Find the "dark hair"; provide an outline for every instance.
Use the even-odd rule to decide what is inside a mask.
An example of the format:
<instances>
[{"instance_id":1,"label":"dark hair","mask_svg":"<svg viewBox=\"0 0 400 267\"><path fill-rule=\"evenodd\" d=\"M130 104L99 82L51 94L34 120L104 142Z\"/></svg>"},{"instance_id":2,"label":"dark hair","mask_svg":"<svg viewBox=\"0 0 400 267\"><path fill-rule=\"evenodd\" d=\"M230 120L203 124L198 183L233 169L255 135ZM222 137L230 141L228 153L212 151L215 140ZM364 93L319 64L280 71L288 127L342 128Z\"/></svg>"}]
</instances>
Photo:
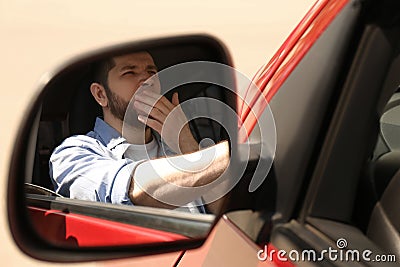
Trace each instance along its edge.
<instances>
[{"instance_id":1,"label":"dark hair","mask_svg":"<svg viewBox=\"0 0 400 267\"><path fill-rule=\"evenodd\" d=\"M108 74L110 70L114 67L115 67L115 63L114 59L110 57L106 59L100 60L94 63L93 70L93 82L96 82L102 85L106 88L108 88Z\"/></svg>"}]
</instances>

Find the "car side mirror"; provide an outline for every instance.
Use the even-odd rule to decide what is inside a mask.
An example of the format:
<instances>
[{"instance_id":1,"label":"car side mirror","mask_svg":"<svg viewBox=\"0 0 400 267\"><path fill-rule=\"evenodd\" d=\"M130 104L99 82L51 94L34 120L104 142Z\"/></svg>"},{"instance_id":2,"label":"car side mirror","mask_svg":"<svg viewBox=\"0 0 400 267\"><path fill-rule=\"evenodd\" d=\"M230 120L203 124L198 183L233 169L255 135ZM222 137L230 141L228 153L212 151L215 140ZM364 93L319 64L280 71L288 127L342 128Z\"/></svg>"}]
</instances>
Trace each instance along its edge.
<instances>
[{"instance_id":1,"label":"car side mirror","mask_svg":"<svg viewBox=\"0 0 400 267\"><path fill-rule=\"evenodd\" d=\"M145 51L151 55L160 73L174 66L182 66L184 82L165 91L165 85L160 77L162 92L169 100L174 92L178 91L180 103L198 98L203 101L191 102L191 108L203 110L200 117L195 115L190 118L191 130L198 143L204 139L217 143L223 140L229 140L230 146L236 146L236 136L237 122L233 115L212 106L204 109L207 99L211 99L216 103L221 103L232 111L236 111L235 80L231 72L220 72L216 69L211 72L201 68L206 61L215 66L233 66L230 56L223 44L212 37L203 35L193 35L141 41L119 45L84 54L70 61L47 75L48 79L41 84L37 95L27 110L15 142L9 175L7 206L11 231L18 246L26 253L38 259L58 261L94 260L186 249L201 246L215 221L220 215L222 205L207 214L198 214L154 207L128 206L73 199L54 190L53 183L49 176L49 159L55 148L68 137L74 135L84 135L93 128L96 117L101 116L101 108L90 93L89 86L93 83L94 65L102 59ZM192 73L188 66L196 62L200 63ZM211 82L207 82L207 75L212 75ZM224 88L227 84L231 90Z\"/></svg>"},{"instance_id":2,"label":"car side mirror","mask_svg":"<svg viewBox=\"0 0 400 267\"><path fill-rule=\"evenodd\" d=\"M246 100L246 93L251 97L259 93L247 78L233 69L230 56L224 45L215 38L205 35L191 35L141 41L119 45L87 53L74 59L47 75L27 111L15 141L9 174L7 205L10 226L14 239L21 250L35 258L52 261L83 261L107 259L190 249L201 245L220 216L229 209L229 193L241 179L250 161L254 162L251 172L253 177L248 190L252 192L264 181L272 164L276 137L273 117L264 98L259 98L254 105L240 106L255 115L259 137L244 141L240 134L251 135L242 127L236 105ZM156 128L137 120L141 112L135 105L137 91L151 87L150 93L164 96L169 105L176 102L174 93L179 92L179 106L189 122L190 133L199 145L199 151L186 158L184 151L180 151L180 138L177 133L178 150L172 146ZM181 191L176 195L172 194L163 199L145 189L138 181L148 181L150 173L147 168L140 180L135 168L129 168L123 184L114 184L125 166L136 166L151 165L153 174L165 169L154 167L151 160L161 156L157 161L165 161L181 173L189 173L190 178L193 165L197 173L212 167L214 177L211 182L188 187L172 184ZM147 158L135 159L136 152L129 154L130 143L136 144L131 133L138 130L132 121L141 125L142 144L155 141L164 154L146 155ZM153 199L155 204L140 205L131 199L132 188L138 187ZM123 110L122 126L115 125L108 115L117 118L122 115L111 112L110 104L104 105L103 99L113 99L117 104L114 108ZM216 171L221 164L214 164L219 156L217 147L227 147L229 165ZM123 166L116 170L94 156L104 153ZM95 175L77 171L86 169L93 161L97 162ZM123 200L117 203L109 188L123 188L123 193L115 194ZM175 106L165 120L177 121L179 116L174 115ZM99 84L104 66L108 66L106 80ZM138 55L146 57L145 64L135 63ZM55 170L53 156L57 158L62 169ZM125 85L126 90L117 92L116 87L117 83ZM100 134L96 127L108 128L106 135ZM115 172L114 178L107 181L105 173ZM96 149L85 145L89 141L101 147ZM79 149L85 149L93 152L89 157ZM122 57L126 63L121 69L119 64ZM129 86L140 80L139 88ZM152 133L152 138L146 139L147 131ZM59 159L60 151L64 154L64 158ZM73 147L79 150L61 150ZM142 73L147 80L138 78ZM135 160L143 165L131 164ZM156 119L151 113L147 118ZM80 141L71 145L70 140ZM166 177L159 174L160 181ZM173 165L183 161L183 165ZM135 180L130 178L135 173ZM154 103L161 101L158 97Z\"/></svg>"}]
</instances>

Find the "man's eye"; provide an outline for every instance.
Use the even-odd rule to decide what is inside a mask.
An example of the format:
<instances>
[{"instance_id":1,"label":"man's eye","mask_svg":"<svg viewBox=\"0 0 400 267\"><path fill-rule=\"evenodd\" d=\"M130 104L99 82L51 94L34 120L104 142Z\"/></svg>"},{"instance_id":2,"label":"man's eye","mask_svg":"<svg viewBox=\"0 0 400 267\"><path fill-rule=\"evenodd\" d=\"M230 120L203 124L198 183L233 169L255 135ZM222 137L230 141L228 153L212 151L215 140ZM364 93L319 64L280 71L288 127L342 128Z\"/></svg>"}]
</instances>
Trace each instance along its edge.
<instances>
[{"instance_id":1,"label":"man's eye","mask_svg":"<svg viewBox=\"0 0 400 267\"><path fill-rule=\"evenodd\" d=\"M149 74L154 75L158 73L155 71L148 71Z\"/></svg>"},{"instance_id":2,"label":"man's eye","mask_svg":"<svg viewBox=\"0 0 400 267\"><path fill-rule=\"evenodd\" d=\"M127 72L122 75L135 75L135 72L131 71Z\"/></svg>"}]
</instances>

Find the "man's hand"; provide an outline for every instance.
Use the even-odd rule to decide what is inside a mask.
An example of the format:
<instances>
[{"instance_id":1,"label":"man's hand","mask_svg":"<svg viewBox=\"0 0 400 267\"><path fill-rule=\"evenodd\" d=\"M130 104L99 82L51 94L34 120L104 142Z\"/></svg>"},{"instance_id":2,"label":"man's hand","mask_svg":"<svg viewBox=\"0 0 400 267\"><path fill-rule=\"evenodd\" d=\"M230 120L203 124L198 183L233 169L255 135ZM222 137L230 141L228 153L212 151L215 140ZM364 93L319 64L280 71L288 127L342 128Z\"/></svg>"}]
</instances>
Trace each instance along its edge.
<instances>
[{"instance_id":1,"label":"man's hand","mask_svg":"<svg viewBox=\"0 0 400 267\"><path fill-rule=\"evenodd\" d=\"M193 152L199 150L199 146L192 134L185 115L179 104L178 93L174 93L171 102L165 97L149 90L145 90L134 95L134 107L139 115L138 120L158 132L163 140L171 149L180 154ZM171 117L168 117L172 111Z\"/></svg>"}]
</instances>

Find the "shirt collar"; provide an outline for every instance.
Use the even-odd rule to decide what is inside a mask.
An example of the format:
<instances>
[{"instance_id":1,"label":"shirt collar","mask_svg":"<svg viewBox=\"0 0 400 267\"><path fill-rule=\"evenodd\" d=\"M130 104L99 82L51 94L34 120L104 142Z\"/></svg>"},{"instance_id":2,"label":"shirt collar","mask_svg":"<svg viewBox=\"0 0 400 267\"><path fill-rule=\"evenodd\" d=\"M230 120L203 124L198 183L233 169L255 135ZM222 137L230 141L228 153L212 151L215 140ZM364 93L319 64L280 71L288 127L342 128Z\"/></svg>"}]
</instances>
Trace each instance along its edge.
<instances>
[{"instance_id":1,"label":"shirt collar","mask_svg":"<svg viewBox=\"0 0 400 267\"><path fill-rule=\"evenodd\" d=\"M127 143L125 138L121 136L121 134L115 129L107 123L102 119L98 117L97 116L94 128L94 132L98 135L103 143L107 148L111 150L115 148L117 146L124 143Z\"/></svg>"}]
</instances>

